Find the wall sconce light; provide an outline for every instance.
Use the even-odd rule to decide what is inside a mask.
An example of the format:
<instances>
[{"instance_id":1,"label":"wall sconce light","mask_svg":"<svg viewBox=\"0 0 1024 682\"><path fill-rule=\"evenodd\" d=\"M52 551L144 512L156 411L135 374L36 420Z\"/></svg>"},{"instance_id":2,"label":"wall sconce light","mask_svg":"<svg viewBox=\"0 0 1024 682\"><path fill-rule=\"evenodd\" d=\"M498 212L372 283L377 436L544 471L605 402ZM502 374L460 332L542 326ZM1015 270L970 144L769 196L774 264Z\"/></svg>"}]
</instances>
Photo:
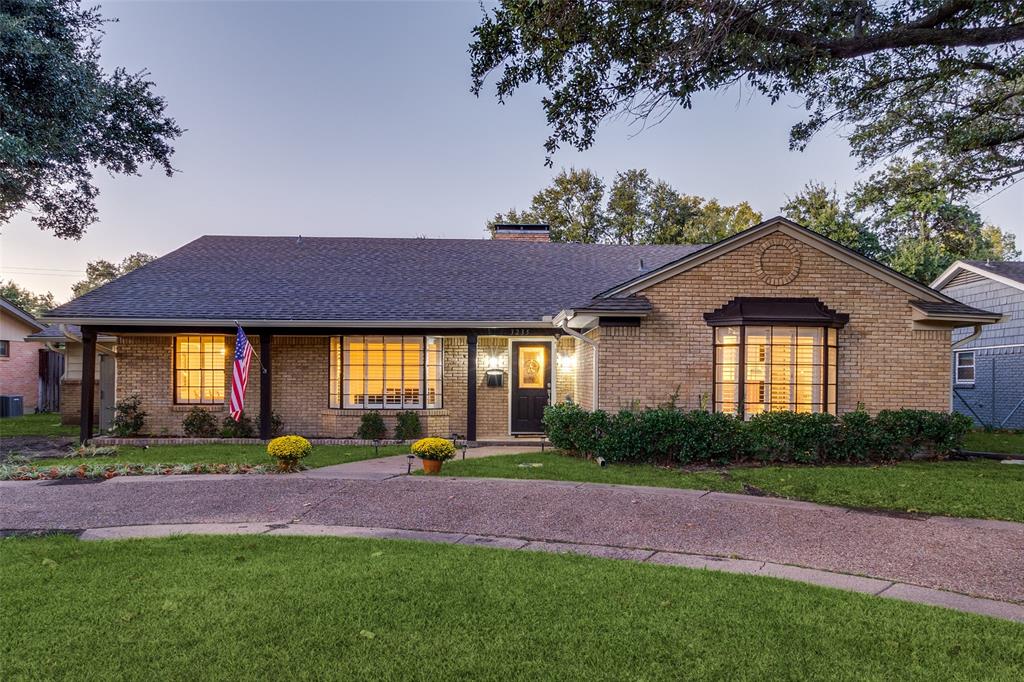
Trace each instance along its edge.
<instances>
[{"instance_id":1,"label":"wall sconce light","mask_svg":"<svg viewBox=\"0 0 1024 682\"><path fill-rule=\"evenodd\" d=\"M486 358L486 368L489 370L494 370L499 369L500 359L498 355L494 354L489 354Z\"/></svg>"},{"instance_id":2,"label":"wall sconce light","mask_svg":"<svg viewBox=\"0 0 1024 682\"><path fill-rule=\"evenodd\" d=\"M559 372L571 372L575 371L577 364L576 356L574 354L560 353L557 358L557 364Z\"/></svg>"}]
</instances>

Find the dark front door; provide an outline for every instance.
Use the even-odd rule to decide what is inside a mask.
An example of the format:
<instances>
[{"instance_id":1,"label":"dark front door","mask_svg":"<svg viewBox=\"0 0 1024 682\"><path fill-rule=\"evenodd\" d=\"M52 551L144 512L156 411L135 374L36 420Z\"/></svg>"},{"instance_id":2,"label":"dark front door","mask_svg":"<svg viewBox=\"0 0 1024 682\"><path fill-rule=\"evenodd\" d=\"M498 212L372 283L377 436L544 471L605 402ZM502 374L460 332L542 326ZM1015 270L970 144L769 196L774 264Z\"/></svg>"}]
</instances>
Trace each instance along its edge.
<instances>
[{"instance_id":1,"label":"dark front door","mask_svg":"<svg viewBox=\"0 0 1024 682\"><path fill-rule=\"evenodd\" d=\"M511 430L512 434L537 434L543 432L542 416L545 406L549 403L551 384L550 345L542 342L512 342Z\"/></svg>"}]
</instances>

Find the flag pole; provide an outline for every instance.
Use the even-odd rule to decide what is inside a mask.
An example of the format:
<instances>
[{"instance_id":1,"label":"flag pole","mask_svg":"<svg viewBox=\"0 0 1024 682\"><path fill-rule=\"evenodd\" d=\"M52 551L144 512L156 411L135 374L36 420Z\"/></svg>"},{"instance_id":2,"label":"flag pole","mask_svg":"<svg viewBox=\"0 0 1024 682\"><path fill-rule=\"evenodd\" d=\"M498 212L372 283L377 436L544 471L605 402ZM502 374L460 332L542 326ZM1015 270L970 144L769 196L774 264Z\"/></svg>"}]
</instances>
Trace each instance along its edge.
<instances>
[{"instance_id":1,"label":"flag pole","mask_svg":"<svg viewBox=\"0 0 1024 682\"><path fill-rule=\"evenodd\" d=\"M260 365L261 369L261 373L266 374L267 370L260 356L253 347L253 354L257 359ZM237 328L242 330L244 333L244 330L238 322L237 320L233 320L233 321Z\"/></svg>"}]
</instances>

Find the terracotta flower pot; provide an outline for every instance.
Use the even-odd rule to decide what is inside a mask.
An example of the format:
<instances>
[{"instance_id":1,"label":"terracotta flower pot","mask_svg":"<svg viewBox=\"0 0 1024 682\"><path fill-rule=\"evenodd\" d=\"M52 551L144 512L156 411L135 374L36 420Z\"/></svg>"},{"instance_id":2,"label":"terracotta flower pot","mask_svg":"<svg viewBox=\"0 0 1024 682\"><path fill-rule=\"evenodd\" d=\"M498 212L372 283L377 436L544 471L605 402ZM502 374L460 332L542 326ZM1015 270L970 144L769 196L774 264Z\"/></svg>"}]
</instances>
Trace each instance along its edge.
<instances>
[{"instance_id":1,"label":"terracotta flower pot","mask_svg":"<svg viewBox=\"0 0 1024 682\"><path fill-rule=\"evenodd\" d=\"M429 475L435 475L441 473L442 461L429 459L423 459L422 462L424 472Z\"/></svg>"}]
</instances>

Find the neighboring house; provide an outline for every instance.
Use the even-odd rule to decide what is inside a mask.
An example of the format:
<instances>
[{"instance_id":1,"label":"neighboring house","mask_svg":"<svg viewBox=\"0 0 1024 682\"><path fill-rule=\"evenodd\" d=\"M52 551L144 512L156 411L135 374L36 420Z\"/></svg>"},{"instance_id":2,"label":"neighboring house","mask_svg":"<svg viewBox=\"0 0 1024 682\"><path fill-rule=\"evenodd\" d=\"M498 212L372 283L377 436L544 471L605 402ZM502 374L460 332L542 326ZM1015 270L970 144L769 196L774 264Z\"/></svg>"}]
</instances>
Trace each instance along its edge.
<instances>
[{"instance_id":1,"label":"neighboring house","mask_svg":"<svg viewBox=\"0 0 1024 682\"><path fill-rule=\"evenodd\" d=\"M367 410L379 410L392 429L399 411L416 410L429 435L459 434L471 441L502 441L541 434L543 406L570 398L585 407L609 410L665 403L751 415L767 409L843 413L862 405L872 412L887 408L949 409L949 347L953 328L995 322L1001 315L962 304L783 218L774 218L710 246L639 246L548 243L545 226L498 226L494 240L206 236L50 312L50 321L82 325L84 376L91 376L97 334L117 336L117 396L139 395L150 434L181 434L183 416L195 406L226 416L236 321L242 325L262 360L252 362L245 405L252 416L278 414L286 431L313 436L351 437ZM83 391L82 404L93 401L92 391ZM83 434L91 429L83 409Z\"/></svg>"},{"instance_id":2,"label":"neighboring house","mask_svg":"<svg viewBox=\"0 0 1024 682\"><path fill-rule=\"evenodd\" d=\"M50 402L54 411L60 411L61 423L71 425L80 423L80 409L83 347L78 326L54 324L28 336L26 340L42 344L49 353L47 366L40 366L40 376L47 372L55 375L58 390L53 392ZM103 430L110 425L114 411L114 381L116 373L116 337L101 335L97 340L96 365L99 369L93 388L98 392L94 407L94 418ZM55 362L54 354L60 360Z\"/></svg>"},{"instance_id":3,"label":"neighboring house","mask_svg":"<svg viewBox=\"0 0 1024 682\"><path fill-rule=\"evenodd\" d=\"M36 412L39 402L39 360L38 345L25 341L25 337L44 328L32 315L5 299L0 298L0 396L21 396L24 414Z\"/></svg>"},{"instance_id":4,"label":"neighboring house","mask_svg":"<svg viewBox=\"0 0 1024 682\"><path fill-rule=\"evenodd\" d=\"M1003 314L1003 321L977 330L965 329L954 332L952 356L954 409L972 417L981 425L999 428L1024 428L1024 262L957 261L934 282L933 287L966 304L983 308Z\"/></svg>"}]
</instances>

